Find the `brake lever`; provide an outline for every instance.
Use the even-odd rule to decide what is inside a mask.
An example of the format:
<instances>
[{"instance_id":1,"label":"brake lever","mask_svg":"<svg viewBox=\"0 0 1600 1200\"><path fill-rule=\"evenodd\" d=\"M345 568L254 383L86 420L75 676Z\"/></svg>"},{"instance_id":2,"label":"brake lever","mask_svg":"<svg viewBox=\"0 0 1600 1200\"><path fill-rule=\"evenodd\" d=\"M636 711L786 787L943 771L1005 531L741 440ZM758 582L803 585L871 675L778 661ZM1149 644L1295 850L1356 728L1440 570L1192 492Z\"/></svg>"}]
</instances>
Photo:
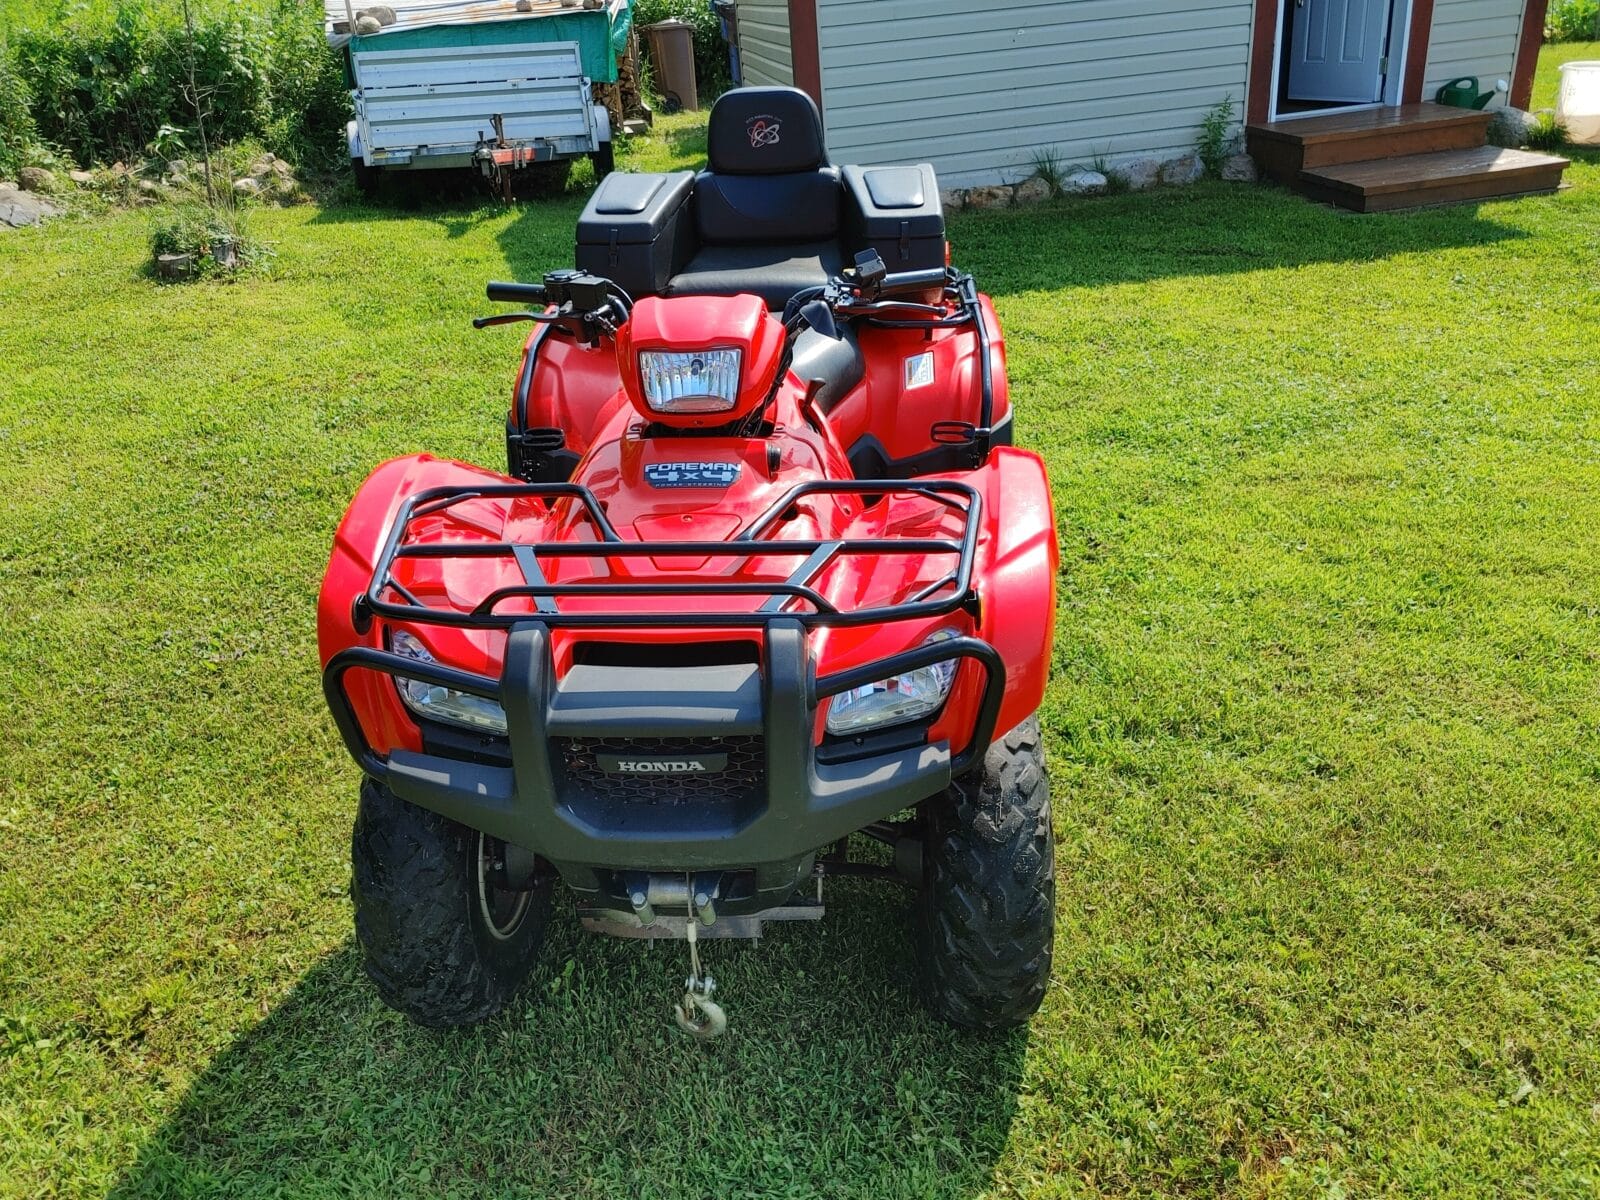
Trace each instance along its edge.
<instances>
[{"instance_id":1,"label":"brake lever","mask_svg":"<svg viewBox=\"0 0 1600 1200\"><path fill-rule=\"evenodd\" d=\"M527 321L541 322L552 319L552 315L547 313L515 312L472 318L472 324L475 329L482 329L487 327Z\"/></svg>"}]
</instances>

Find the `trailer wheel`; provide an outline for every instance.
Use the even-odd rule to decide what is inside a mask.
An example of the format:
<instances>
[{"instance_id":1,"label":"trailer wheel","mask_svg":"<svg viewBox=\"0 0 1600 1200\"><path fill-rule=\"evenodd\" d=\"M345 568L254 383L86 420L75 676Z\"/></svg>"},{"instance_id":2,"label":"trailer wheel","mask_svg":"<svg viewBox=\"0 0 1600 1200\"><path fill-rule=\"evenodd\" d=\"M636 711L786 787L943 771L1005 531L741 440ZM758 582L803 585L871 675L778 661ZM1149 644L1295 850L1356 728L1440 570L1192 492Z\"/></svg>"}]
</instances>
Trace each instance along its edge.
<instances>
[{"instance_id":1,"label":"trailer wheel","mask_svg":"<svg viewBox=\"0 0 1600 1200\"><path fill-rule=\"evenodd\" d=\"M589 155L590 160L593 165L596 182L600 181L615 169L614 142L610 141L601 142L598 149Z\"/></svg>"},{"instance_id":2,"label":"trailer wheel","mask_svg":"<svg viewBox=\"0 0 1600 1200\"><path fill-rule=\"evenodd\" d=\"M977 1029L1003 1029L1024 1023L1041 1005L1050 973L1054 930L1054 873L1050 794L1037 718L1031 716L990 747L981 766L924 805L923 875L917 905L917 957L926 1004L934 1014L955 1025Z\"/></svg>"},{"instance_id":3,"label":"trailer wheel","mask_svg":"<svg viewBox=\"0 0 1600 1200\"><path fill-rule=\"evenodd\" d=\"M551 904L551 884L546 878L525 891L508 890L497 864L498 842L458 823L404 801L383 786L364 780L352 840L352 894L357 938L363 950L364 968L383 1001L421 1025L440 1028L471 1024L493 1015L505 1006L528 976L543 935Z\"/></svg>"},{"instance_id":4,"label":"trailer wheel","mask_svg":"<svg viewBox=\"0 0 1600 1200\"><path fill-rule=\"evenodd\" d=\"M369 199L375 197L378 191L379 183L379 174L378 170L359 159L352 159L351 163L354 180L361 195Z\"/></svg>"}]
</instances>

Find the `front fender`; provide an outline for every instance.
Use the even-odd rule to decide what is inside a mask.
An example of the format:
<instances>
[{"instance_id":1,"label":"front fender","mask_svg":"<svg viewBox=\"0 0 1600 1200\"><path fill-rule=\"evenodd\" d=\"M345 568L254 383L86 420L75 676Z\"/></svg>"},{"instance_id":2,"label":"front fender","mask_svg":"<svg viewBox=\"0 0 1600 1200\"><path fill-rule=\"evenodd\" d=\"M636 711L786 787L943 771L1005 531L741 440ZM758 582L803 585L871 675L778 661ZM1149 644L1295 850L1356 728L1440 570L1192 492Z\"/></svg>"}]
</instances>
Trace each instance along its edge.
<instances>
[{"instance_id":1,"label":"front fender","mask_svg":"<svg viewBox=\"0 0 1600 1200\"><path fill-rule=\"evenodd\" d=\"M971 483L982 479L985 534L989 547L982 560L980 636L998 650L1006 670L1006 686L995 736L1002 736L1040 707L1048 684L1054 636L1059 549L1045 462L1034 452L1011 447L996 447L986 467L970 476Z\"/></svg>"},{"instance_id":2,"label":"front fender","mask_svg":"<svg viewBox=\"0 0 1600 1200\"><path fill-rule=\"evenodd\" d=\"M357 627L353 604L368 588L376 561L403 499L430 487L515 482L503 476L471 465L423 454L393 459L376 468L356 493L338 527L318 600L317 623L319 655L323 668L340 651L355 646L381 647L381 633L374 622L364 632ZM347 676L347 691L370 745L381 754L396 748L421 750L418 730L401 703L390 679L362 669Z\"/></svg>"}]
</instances>

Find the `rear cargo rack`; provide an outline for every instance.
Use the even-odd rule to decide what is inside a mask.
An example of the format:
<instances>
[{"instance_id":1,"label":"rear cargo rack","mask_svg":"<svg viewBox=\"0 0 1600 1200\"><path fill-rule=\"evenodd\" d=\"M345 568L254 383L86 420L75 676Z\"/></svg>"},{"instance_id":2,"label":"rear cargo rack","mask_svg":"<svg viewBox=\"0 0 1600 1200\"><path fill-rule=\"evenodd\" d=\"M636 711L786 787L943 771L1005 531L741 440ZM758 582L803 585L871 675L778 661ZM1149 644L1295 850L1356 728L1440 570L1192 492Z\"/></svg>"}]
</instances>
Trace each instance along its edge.
<instances>
[{"instance_id":1,"label":"rear cargo rack","mask_svg":"<svg viewBox=\"0 0 1600 1200\"><path fill-rule=\"evenodd\" d=\"M485 629L508 628L533 618L550 627L758 627L780 618L809 626L848 626L935 617L975 604L972 578L982 502L975 488L952 481L847 481L813 480L792 487L735 537L726 541L638 541L622 539L589 488L572 482L428 488L407 498L399 508L366 592L356 602L359 623L378 615L391 620ZM766 534L798 501L817 494L878 498L913 494L941 503L964 517L959 537L903 538L774 539ZM478 499L575 501L594 529L598 541L482 542L408 542L411 522ZM784 581L712 580L688 583L627 579L550 582L541 560L576 558L609 560L674 557L727 560L793 556L800 561ZM814 588L813 581L830 564L853 555L951 555L952 570L897 603L839 609ZM426 605L393 576L399 559L442 558L512 558L520 568L525 583L491 591L470 611ZM765 602L755 611L699 613L672 608L624 613L562 611L558 602L564 598L626 597L669 598L690 597L765 596ZM514 598L532 598L535 612L501 613L500 606Z\"/></svg>"}]
</instances>

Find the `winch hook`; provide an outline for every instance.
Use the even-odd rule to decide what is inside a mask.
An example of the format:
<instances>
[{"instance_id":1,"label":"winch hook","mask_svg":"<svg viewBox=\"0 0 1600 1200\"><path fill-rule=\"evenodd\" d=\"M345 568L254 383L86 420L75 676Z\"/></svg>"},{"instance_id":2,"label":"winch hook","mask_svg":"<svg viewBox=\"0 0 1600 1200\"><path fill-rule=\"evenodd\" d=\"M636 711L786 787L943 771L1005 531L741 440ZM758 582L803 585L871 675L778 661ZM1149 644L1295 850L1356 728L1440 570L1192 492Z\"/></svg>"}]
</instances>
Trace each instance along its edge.
<instances>
[{"instance_id":1,"label":"winch hook","mask_svg":"<svg viewBox=\"0 0 1600 1200\"><path fill-rule=\"evenodd\" d=\"M690 948L691 971L685 982L684 994L673 1010L674 1019L680 1029L699 1040L708 1041L722 1035L727 1029L728 1019L722 1007L711 999L715 989L715 980L702 970L698 953L698 915L691 903L686 929L686 938Z\"/></svg>"}]
</instances>

